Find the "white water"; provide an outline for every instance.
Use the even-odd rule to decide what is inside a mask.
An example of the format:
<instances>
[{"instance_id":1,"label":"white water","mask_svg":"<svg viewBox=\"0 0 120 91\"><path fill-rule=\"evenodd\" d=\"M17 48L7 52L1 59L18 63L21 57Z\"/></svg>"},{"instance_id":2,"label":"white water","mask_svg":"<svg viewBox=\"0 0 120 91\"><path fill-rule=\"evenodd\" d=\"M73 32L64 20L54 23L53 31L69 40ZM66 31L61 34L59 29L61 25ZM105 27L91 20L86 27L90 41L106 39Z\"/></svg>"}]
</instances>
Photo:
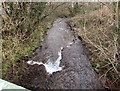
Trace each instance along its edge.
<instances>
[{"instance_id":1,"label":"white water","mask_svg":"<svg viewBox=\"0 0 120 91\"><path fill-rule=\"evenodd\" d=\"M52 74L54 72L61 71L62 69L63 68L58 66L60 66L60 62L62 58L62 53L61 52L63 48L62 46L59 52L58 51L58 56L57 60L53 63L54 62L49 59L48 59L47 63L39 62L38 62L30 60L26 62L31 65L37 64L40 65L44 65L46 70L46 72L49 72L47 73Z\"/></svg>"},{"instance_id":2,"label":"white water","mask_svg":"<svg viewBox=\"0 0 120 91\"><path fill-rule=\"evenodd\" d=\"M73 43L74 42L70 42L66 47L70 47Z\"/></svg>"}]
</instances>

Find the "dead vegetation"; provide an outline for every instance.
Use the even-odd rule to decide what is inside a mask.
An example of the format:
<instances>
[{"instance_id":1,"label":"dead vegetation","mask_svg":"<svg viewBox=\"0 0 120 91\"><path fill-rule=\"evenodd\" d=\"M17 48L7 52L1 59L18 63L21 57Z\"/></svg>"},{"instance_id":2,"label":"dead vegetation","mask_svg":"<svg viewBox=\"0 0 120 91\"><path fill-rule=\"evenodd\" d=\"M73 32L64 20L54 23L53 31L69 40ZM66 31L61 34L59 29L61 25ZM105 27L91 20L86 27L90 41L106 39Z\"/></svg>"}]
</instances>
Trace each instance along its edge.
<instances>
[{"instance_id":1,"label":"dead vegetation","mask_svg":"<svg viewBox=\"0 0 120 91\"><path fill-rule=\"evenodd\" d=\"M45 31L51 27L53 21L58 17L60 17L60 13L62 17L68 12L61 13L63 12L59 12L56 10L63 11L58 7L62 7L64 5L65 8L65 3L55 3L57 4L50 3L44 2L46 3L39 2L41 3L35 2L37 3L23 2L3 2L2 4L3 14L1 15L2 21L2 36L3 41L2 46L2 60L3 58L2 67L2 74L3 78L7 80L8 78L6 77L10 74L7 73L8 69L12 67L14 70L14 68L16 65L16 63L20 61L23 57L27 57L32 53L34 49L38 47L43 39ZM16 71L12 73L17 73Z\"/></svg>"},{"instance_id":2,"label":"dead vegetation","mask_svg":"<svg viewBox=\"0 0 120 91\"><path fill-rule=\"evenodd\" d=\"M43 39L43 35L45 32L45 30L51 27L51 24L56 18L61 17L69 17L70 23L73 28L78 35L81 36L85 43L86 47L89 51L89 55L91 60L91 62L96 71L96 72L100 74L100 78L105 87L114 88L119 88L120 86L119 77L120 79L120 66L119 49L118 51L119 45L119 29L117 28L116 27L118 23L118 16L116 16L118 12L113 12L118 9L116 7L116 2L114 10L113 8L112 4L108 3L102 4L104 3L39 3L39 4L35 3L3 3L4 9L8 11L8 12L7 16L2 16L3 20L3 43L2 47L3 51L2 56L4 61L3 62L3 75L4 79L7 79L7 71L11 66L14 71L14 67L16 66L16 62L20 61L23 56L27 56L32 53L33 50L39 45L40 45L40 41ZM39 12L35 9L37 8L41 8ZM22 5L26 5L23 8ZM12 72L16 74L18 73L16 72ZM43 6L39 7L39 5ZM32 6L33 8L30 7ZM30 15L32 14L33 16Z\"/></svg>"},{"instance_id":3,"label":"dead vegetation","mask_svg":"<svg viewBox=\"0 0 120 91\"><path fill-rule=\"evenodd\" d=\"M3 75L4 79L7 79L7 69L11 67L13 64L13 68L15 66L17 61L22 60L20 59L24 56L28 56L39 44L40 46L40 42L42 39L43 34L45 29L47 29L47 26L40 26L38 25L42 22L39 21L42 19L42 14L44 10L45 3L13 3L11 2L5 3L6 2L2 3L2 6L4 14L2 16L3 23L2 32L3 37L2 52L3 52L2 55L4 61L3 62L2 69L3 67ZM36 11L39 7L40 9L37 13Z\"/></svg>"},{"instance_id":4,"label":"dead vegetation","mask_svg":"<svg viewBox=\"0 0 120 91\"><path fill-rule=\"evenodd\" d=\"M92 11L88 13L82 15L78 15L70 19L71 21L71 25L74 26L74 30L78 33L78 35L82 37L85 42L86 47L89 51L90 52L90 56L91 62L97 73L98 72L100 74L100 78L102 82L105 87L114 88L119 88L119 84L120 84L119 80L120 74L120 65L119 61L120 61L118 57L119 53L118 52L118 37L119 39L118 33L116 33L115 27L116 22L113 18L113 12L107 7L97 10L93 11Z\"/></svg>"}]
</instances>

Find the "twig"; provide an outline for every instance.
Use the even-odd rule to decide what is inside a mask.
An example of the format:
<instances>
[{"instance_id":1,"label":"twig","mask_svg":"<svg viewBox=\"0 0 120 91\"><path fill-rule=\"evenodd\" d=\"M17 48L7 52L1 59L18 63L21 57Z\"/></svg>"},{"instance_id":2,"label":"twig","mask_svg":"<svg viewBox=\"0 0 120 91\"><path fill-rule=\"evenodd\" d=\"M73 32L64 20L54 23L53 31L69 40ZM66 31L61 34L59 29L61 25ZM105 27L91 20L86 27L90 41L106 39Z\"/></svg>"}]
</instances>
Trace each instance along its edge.
<instances>
[{"instance_id":1,"label":"twig","mask_svg":"<svg viewBox=\"0 0 120 91\"><path fill-rule=\"evenodd\" d=\"M104 49L100 47L100 46L95 44L89 39L88 38L86 35L86 29L85 24L86 20L84 23L84 27L83 28L85 29L83 29L85 32L85 37L89 42L91 44L102 52L107 58L112 65L116 73L119 75L119 73L116 68L114 64L108 56L104 51Z\"/></svg>"},{"instance_id":2,"label":"twig","mask_svg":"<svg viewBox=\"0 0 120 91\"><path fill-rule=\"evenodd\" d=\"M41 16L41 20L42 20L48 16L55 10L59 7L65 4L66 3L63 3L59 5L54 8L50 13L46 14L42 17Z\"/></svg>"},{"instance_id":3,"label":"twig","mask_svg":"<svg viewBox=\"0 0 120 91\"><path fill-rule=\"evenodd\" d=\"M109 8L112 12L113 14L114 12L108 5L104 3L99 1L99 2Z\"/></svg>"}]
</instances>

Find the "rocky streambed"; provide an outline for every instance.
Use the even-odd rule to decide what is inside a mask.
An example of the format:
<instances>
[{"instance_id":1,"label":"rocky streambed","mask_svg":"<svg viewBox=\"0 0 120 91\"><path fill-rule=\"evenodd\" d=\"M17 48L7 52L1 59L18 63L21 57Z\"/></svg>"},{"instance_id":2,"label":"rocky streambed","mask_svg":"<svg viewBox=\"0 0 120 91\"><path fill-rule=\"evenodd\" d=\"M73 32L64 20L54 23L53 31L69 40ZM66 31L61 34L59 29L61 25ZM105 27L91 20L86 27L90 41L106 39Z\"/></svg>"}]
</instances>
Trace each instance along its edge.
<instances>
[{"instance_id":1,"label":"rocky streambed","mask_svg":"<svg viewBox=\"0 0 120 91\"><path fill-rule=\"evenodd\" d=\"M75 37L73 32L68 24L67 19L62 18L58 18L53 24L53 27L50 29L48 29L45 37L42 43L35 51L29 59L22 63L22 64L27 65L24 67L20 65L20 67L16 68L18 71L17 78L13 79L13 75L10 76L11 81L26 88L33 90L38 91L41 89L101 89L103 88L99 80L97 75L93 69L87 56L81 40L76 37Z\"/></svg>"}]
</instances>

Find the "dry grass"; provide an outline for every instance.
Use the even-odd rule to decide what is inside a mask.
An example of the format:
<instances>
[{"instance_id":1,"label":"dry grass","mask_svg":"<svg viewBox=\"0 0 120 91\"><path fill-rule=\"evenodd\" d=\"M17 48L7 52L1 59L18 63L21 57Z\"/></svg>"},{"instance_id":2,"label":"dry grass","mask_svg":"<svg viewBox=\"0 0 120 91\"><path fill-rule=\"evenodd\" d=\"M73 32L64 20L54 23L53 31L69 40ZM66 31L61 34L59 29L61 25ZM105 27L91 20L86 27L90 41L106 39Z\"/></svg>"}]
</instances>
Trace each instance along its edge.
<instances>
[{"instance_id":1,"label":"dry grass","mask_svg":"<svg viewBox=\"0 0 120 91\"><path fill-rule=\"evenodd\" d=\"M27 9L28 6L26 6L31 4L29 3L2 3L2 4L4 11L6 11L2 16L3 23L2 30L3 41L2 48L2 60L3 58L2 67L2 75L4 79L7 79L7 75L10 75L6 73L8 72L7 71L11 66L14 67L16 65L17 61L20 61L22 57L30 55L34 49L40 45L40 41L42 40L43 36L43 34L48 27L47 25L42 26L41 27L39 22L38 21L39 25L35 24L36 20L35 20L37 16L37 13L41 11L36 12L36 16L31 16L33 19L30 18L31 13ZM38 3L32 3L34 7L38 8L38 7ZM22 6L23 4L26 5L24 8L25 9L21 9L24 7L20 7L20 5ZM44 3L40 3L39 4L44 5ZM13 10L8 10L11 9L12 9L13 7ZM11 8L10 7L11 5ZM7 12L9 13L6 13Z\"/></svg>"},{"instance_id":2,"label":"dry grass","mask_svg":"<svg viewBox=\"0 0 120 91\"><path fill-rule=\"evenodd\" d=\"M118 41L118 35L114 27L115 27L116 22L117 21L113 20L113 15L114 15L109 8L103 8L99 9L101 4L99 3L88 3L90 4L84 3L78 3L81 5L79 14L73 14L76 16L71 18L70 17L71 24L79 35L82 37L85 42L86 47L90 52L90 56L91 62L96 71L96 72L100 73L100 78L103 84L112 88L117 87L119 87L120 67L119 58L117 57L118 53L118 44L117 39ZM29 26L26 24L28 24L32 25L33 21L29 22L30 19L26 16L28 14L26 13L21 16L25 19L21 22L21 18L20 16L20 20L16 18L14 21L14 16L12 21L11 17L13 16L2 17L5 21L4 27L3 30L5 30L5 31L3 35L3 54L3 74L5 78L7 74L6 70L12 66L10 65L15 65L16 60L21 60L22 55L23 56L27 56L40 44L40 40L42 40L43 36L44 30L51 27L51 24L56 18L61 17L72 15L74 15L70 13L75 13L74 12L72 8L67 9L69 8L67 7L71 7L71 3L67 3L56 9L54 8L61 3L59 3L53 4L55 3L47 3L46 6L47 7L45 11L40 15L42 16L47 15L46 19L38 24L38 26L33 30L29 31L29 30ZM23 31L20 32L20 28L16 28L16 24L20 24L23 26ZM18 9L16 9L14 13L16 13ZM72 12L68 10L71 9ZM24 28L28 29L28 30L25 30ZM13 4L16 5L18 4Z\"/></svg>"},{"instance_id":3,"label":"dry grass","mask_svg":"<svg viewBox=\"0 0 120 91\"><path fill-rule=\"evenodd\" d=\"M118 57L115 55L118 55L118 34L114 31L116 31L114 27L115 27L115 22L113 19L113 13L108 9L110 8L102 8L102 9L94 11L92 11L86 14L82 15L78 15L70 19L71 21L71 25L75 26L74 27L74 31L75 29L81 37L82 37L85 42L86 47L90 52L90 56L91 62L96 71L96 72L100 73L100 78L104 86L107 87L107 86L111 88L119 87L120 67Z\"/></svg>"},{"instance_id":4,"label":"dry grass","mask_svg":"<svg viewBox=\"0 0 120 91\"><path fill-rule=\"evenodd\" d=\"M7 13L3 12L5 13L2 15L3 24L2 29L3 40L2 49L2 60L3 58L2 67L2 73L3 78L7 80L7 75L11 75L6 72L10 69L9 68L16 66L16 63L23 60L21 59L24 57L28 57L32 53L34 49L38 47L43 39L45 31L46 30L51 27L52 24L55 19L61 16L62 17L68 14L70 12L62 12L65 7L65 4L63 3L42 3L4 3L1 5L5 8L3 8ZM39 17L41 19L41 17L43 17L42 20L39 20L38 21ZM24 5L24 7L20 7L23 5ZM39 9L36 11L37 7ZM61 7L64 7L64 8L61 9ZM30 10L28 9L33 8ZM45 5L45 8L42 8L44 7ZM10 7L11 5L11 9ZM32 15L33 13L33 17ZM42 6L43 4L43 7Z\"/></svg>"}]
</instances>

